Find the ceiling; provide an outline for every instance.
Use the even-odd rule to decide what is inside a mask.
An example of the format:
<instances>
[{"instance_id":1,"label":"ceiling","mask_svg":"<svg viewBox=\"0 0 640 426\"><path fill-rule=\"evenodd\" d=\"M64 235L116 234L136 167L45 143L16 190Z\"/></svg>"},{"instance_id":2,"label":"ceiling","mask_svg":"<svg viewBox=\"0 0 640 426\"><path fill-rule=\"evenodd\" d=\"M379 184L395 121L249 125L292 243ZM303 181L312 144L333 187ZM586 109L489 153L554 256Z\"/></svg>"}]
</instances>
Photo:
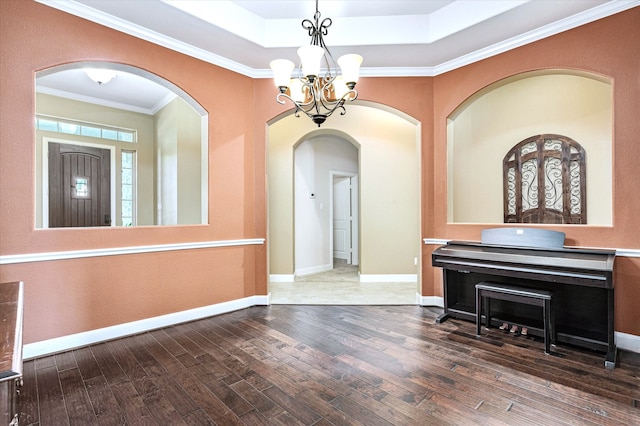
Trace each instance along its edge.
<instances>
[{"instance_id":1,"label":"ceiling","mask_svg":"<svg viewBox=\"0 0 640 426\"><path fill-rule=\"evenodd\" d=\"M331 18L332 24L324 39L335 57L348 53L358 53L364 57L361 76L433 76L639 5L640 0L496 0L492 1L478 0L393 0L319 0L320 19ZM285 58L297 62L296 48L309 43L309 35L301 26L302 19L312 19L316 9L315 0L130 0L124 1L102 0L35 0L44 4L254 78L271 78L269 63L274 58Z\"/></svg>"}]
</instances>

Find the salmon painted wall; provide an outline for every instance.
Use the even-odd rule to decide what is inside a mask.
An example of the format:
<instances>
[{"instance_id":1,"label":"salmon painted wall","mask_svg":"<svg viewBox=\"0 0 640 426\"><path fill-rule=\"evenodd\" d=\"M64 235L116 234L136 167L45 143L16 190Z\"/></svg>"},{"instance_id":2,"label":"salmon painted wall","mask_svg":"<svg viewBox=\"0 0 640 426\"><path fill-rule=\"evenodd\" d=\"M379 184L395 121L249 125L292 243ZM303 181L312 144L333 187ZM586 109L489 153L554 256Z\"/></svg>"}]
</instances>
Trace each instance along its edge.
<instances>
[{"instance_id":1,"label":"salmon painted wall","mask_svg":"<svg viewBox=\"0 0 640 426\"><path fill-rule=\"evenodd\" d=\"M246 102L253 97L252 79L33 2L4 0L0 4L1 75L0 114L0 255L9 255L194 242L247 239L265 237L256 228L256 195L253 115ZM34 158L34 72L48 67L81 60L102 60L130 64L157 74L179 86L197 100L209 112L209 225L160 227L34 230ZM261 294L266 290L266 276L255 278L255 263L264 264L267 256L259 244L239 247L215 248L4 265L0 266L0 282L19 280L25 281L24 340L29 343Z\"/></svg>"}]
</instances>

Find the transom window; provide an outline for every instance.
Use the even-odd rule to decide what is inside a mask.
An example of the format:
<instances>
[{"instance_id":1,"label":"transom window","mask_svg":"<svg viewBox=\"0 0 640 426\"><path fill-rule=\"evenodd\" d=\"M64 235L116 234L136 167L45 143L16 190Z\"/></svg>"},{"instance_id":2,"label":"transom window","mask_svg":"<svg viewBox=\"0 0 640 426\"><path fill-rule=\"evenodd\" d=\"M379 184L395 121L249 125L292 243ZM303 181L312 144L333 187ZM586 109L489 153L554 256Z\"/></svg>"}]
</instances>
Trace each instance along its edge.
<instances>
[{"instance_id":1,"label":"transom window","mask_svg":"<svg viewBox=\"0 0 640 426\"><path fill-rule=\"evenodd\" d=\"M135 130L117 128L96 124L86 123L68 119L64 119L42 115L36 115L36 129L61 133L68 134L92 137L117 141L135 143L137 140Z\"/></svg>"},{"instance_id":2,"label":"transom window","mask_svg":"<svg viewBox=\"0 0 640 426\"><path fill-rule=\"evenodd\" d=\"M586 205L586 178L585 151L577 142L566 136L550 134L531 136L518 143L508 152L503 161L504 201L504 223L587 224Z\"/></svg>"}]
</instances>

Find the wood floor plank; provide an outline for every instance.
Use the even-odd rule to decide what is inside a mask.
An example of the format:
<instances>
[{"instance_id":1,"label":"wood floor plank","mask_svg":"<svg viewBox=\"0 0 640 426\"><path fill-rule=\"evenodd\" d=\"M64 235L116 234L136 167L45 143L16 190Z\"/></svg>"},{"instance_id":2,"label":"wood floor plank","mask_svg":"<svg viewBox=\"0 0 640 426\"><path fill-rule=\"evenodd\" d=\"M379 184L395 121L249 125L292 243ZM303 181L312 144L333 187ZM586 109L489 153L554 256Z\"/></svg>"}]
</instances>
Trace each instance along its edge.
<instances>
[{"instance_id":1,"label":"wood floor plank","mask_svg":"<svg viewBox=\"0 0 640 426\"><path fill-rule=\"evenodd\" d=\"M86 380L96 377L101 376L102 372L92 352L90 347L82 347L84 348L79 348L73 351L72 352L83 379Z\"/></svg>"},{"instance_id":2,"label":"wood floor plank","mask_svg":"<svg viewBox=\"0 0 640 426\"><path fill-rule=\"evenodd\" d=\"M238 416L240 416L254 409L254 407L221 379L215 380L208 380L203 384L224 404L234 413Z\"/></svg>"},{"instance_id":3,"label":"wood floor plank","mask_svg":"<svg viewBox=\"0 0 640 426\"><path fill-rule=\"evenodd\" d=\"M97 419L93 411L92 405L88 395L87 390L82 380L81 374L77 368L63 370L59 372L60 383L62 388L64 401L70 425L86 425L97 424Z\"/></svg>"},{"instance_id":4,"label":"wood floor plank","mask_svg":"<svg viewBox=\"0 0 640 426\"><path fill-rule=\"evenodd\" d=\"M167 403L171 405L180 416L185 416L193 412L199 410L197 406L180 385L176 382L175 377L179 377L187 369L182 368L172 356L162 348L150 334L145 333L134 338L123 339L123 343L129 350L154 383L161 391L153 393L153 397L149 399L155 403L162 402L161 407L173 416L173 414L167 405ZM173 375L163 366L166 365L172 369ZM160 359L160 360L149 351L152 350ZM172 364L172 359L175 360Z\"/></svg>"},{"instance_id":5,"label":"wood floor plank","mask_svg":"<svg viewBox=\"0 0 640 426\"><path fill-rule=\"evenodd\" d=\"M194 374L199 375L211 375L218 379L221 379L234 374L234 371L229 368L221 361L215 358L209 354L205 354L197 358L198 363L189 368L189 370L194 372Z\"/></svg>"},{"instance_id":6,"label":"wood floor plank","mask_svg":"<svg viewBox=\"0 0 640 426\"><path fill-rule=\"evenodd\" d=\"M144 395L148 393L154 393L158 390L155 384L144 369L139 363L135 357L128 349L122 340L116 340L114 341L107 342L107 345L110 349L113 356L136 389L140 395Z\"/></svg>"},{"instance_id":7,"label":"wood floor plank","mask_svg":"<svg viewBox=\"0 0 640 426\"><path fill-rule=\"evenodd\" d=\"M414 357L420 357L420 352L404 353L397 347L388 347L387 351L395 354L405 364L407 369L414 370L414 381L432 386L431 391L448 396L449 398L458 402L462 406L473 407L483 401L482 411L489 412L493 417L505 419L512 423L516 422L516 415L512 412L507 416L503 408L521 398L519 394L507 391L498 387L494 386L494 382L479 382L475 376L464 374L465 370L457 363L440 363L429 358L422 357L413 361ZM524 419L525 424L528 419Z\"/></svg>"},{"instance_id":8,"label":"wood floor plank","mask_svg":"<svg viewBox=\"0 0 640 426\"><path fill-rule=\"evenodd\" d=\"M34 360L36 364L36 370L43 369L50 367L54 367L56 366L55 355L49 355L51 356L46 356L39 358L37 358Z\"/></svg>"},{"instance_id":9,"label":"wood floor plank","mask_svg":"<svg viewBox=\"0 0 640 426\"><path fill-rule=\"evenodd\" d=\"M212 419L208 416L204 410L200 409L184 417L185 423L190 426L216 426Z\"/></svg>"},{"instance_id":10,"label":"wood floor plank","mask_svg":"<svg viewBox=\"0 0 640 426\"><path fill-rule=\"evenodd\" d=\"M301 421L304 424L313 424L323 418L320 415L276 386L272 386L264 391L264 394L283 408L294 417Z\"/></svg>"},{"instance_id":11,"label":"wood floor plank","mask_svg":"<svg viewBox=\"0 0 640 426\"><path fill-rule=\"evenodd\" d=\"M148 408L145 404L141 396L136 390L131 381L127 380L116 383L110 386L116 400L125 417L127 424L157 424Z\"/></svg>"},{"instance_id":12,"label":"wood floor plank","mask_svg":"<svg viewBox=\"0 0 640 426\"><path fill-rule=\"evenodd\" d=\"M189 353L193 356L197 357L206 353L206 351L204 350L193 341L188 333L184 333L192 330L188 327L184 326L180 326L176 326L170 327L165 329L165 332L172 338Z\"/></svg>"},{"instance_id":13,"label":"wood floor plank","mask_svg":"<svg viewBox=\"0 0 640 426\"><path fill-rule=\"evenodd\" d=\"M72 351L66 351L68 352L59 353L54 356L55 358L57 368L59 372L70 369L77 368L77 363Z\"/></svg>"},{"instance_id":14,"label":"wood floor plank","mask_svg":"<svg viewBox=\"0 0 640 426\"><path fill-rule=\"evenodd\" d=\"M165 329L158 329L156 330L150 331L150 335L151 335L170 353L174 356L179 356L187 351L177 342L166 333Z\"/></svg>"},{"instance_id":15,"label":"wood floor plank","mask_svg":"<svg viewBox=\"0 0 640 426\"><path fill-rule=\"evenodd\" d=\"M49 367L37 369L36 375L39 404L39 423L41 426L54 425L69 425L69 417L65 407L64 400L57 369L55 365Z\"/></svg>"},{"instance_id":16,"label":"wood floor plank","mask_svg":"<svg viewBox=\"0 0 640 426\"><path fill-rule=\"evenodd\" d=\"M24 388L17 404L22 425L33 426L86 424L113 425L356 425L554 425L640 425L640 355L621 351L616 370L604 369L602 354L564 346L554 348L559 356L544 355L541 338L514 336L496 329L484 330L482 336L475 336L475 323L458 320L435 322L441 310L416 306L258 306L24 362Z\"/></svg>"},{"instance_id":17,"label":"wood floor plank","mask_svg":"<svg viewBox=\"0 0 640 426\"><path fill-rule=\"evenodd\" d=\"M178 413L173 405L166 397L164 393L159 390L146 394L143 398L144 403L145 403L152 415L160 425L174 425L178 426L186 424L182 416Z\"/></svg>"},{"instance_id":18,"label":"wood floor plank","mask_svg":"<svg viewBox=\"0 0 640 426\"><path fill-rule=\"evenodd\" d=\"M564 399L571 396L574 406L585 407L584 416L594 413L608 413L608 417L620 417L625 418L629 405L609 404L611 398L629 403L628 397L621 394L613 394L604 388L588 386L579 379L586 374L597 377L604 382L610 379L594 372L603 372L604 367L581 374L574 378L568 377L558 369L552 370L542 368L538 365L536 356L534 356L531 363L522 363L523 357L511 357L500 355L498 365L508 366L517 371L522 371L530 374L534 372L537 377L533 380L541 387L556 388L563 392L556 393ZM612 408L606 409L601 409L597 407L592 407L597 400ZM491 355L487 354L476 355L483 360L492 360ZM630 388L626 390L633 394L634 390ZM563 359L556 361L562 366ZM597 416L598 421L604 420L601 416ZM604 396L605 399L595 398ZM588 391L584 392L586 387Z\"/></svg>"},{"instance_id":19,"label":"wood floor plank","mask_svg":"<svg viewBox=\"0 0 640 426\"><path fill-rule=\"evenodd\" d=\"M19 424L22 425L35 424L39 422L39 412L38 393L36 375L36 362L33 360L23 362L23 385L21 389L18 408L19 420Z\"/></svg>"},{"instance_id":20,"label":"wood floor plank","mask_svg":"<svg viewBox=\"0 0 640 426\"><path fill-rule=\"evenodd\" d=\"M195 365L199 363L196 359L186 352L182 352L175 355L168 350L162 343L157 340L153 334L149 334L150 339L145 340L144 345L145 349L162 368L165 371L173 376L176 376L188 372L188 365ZM185 358L186 356L190 360L187 365L179 359L181 358Z\"/></svg>"},{"instance_id":21,"label":"wood floor plank","mask_svg":"<svg viewBox=\"0 0 640 426\"><path fill-rule=\"evenodd\" d=\"M262 393L255 388L245 380L241 380L229 386L231 389L239 395L266 418L278 417L284 410Z\"/></svg>"},{"instance_id":22,"label":"wood floor plank","mask_svg":"<svg viewBox=\"0 0 640 426\"><path fill-rule=\"evenodd\" d=\"M262 413L257 410L253 410L244 414L240 418L244 425L251 426L262 426L262 425L266 426L274 424L273 419L269 419L265 417Z\"/></svg>"},{"instance_id":23,"label":"wood floor plank","mask_svg":"<svg viewBox=\"0 0 640 426\"><path fill-rule=\"evenodd\" d=\"M375 412L370 409L371 407L366 408L353 400L342 396L340 396L333 401L332 404L335 408L343 412L349 417L353 419L367 419L367 425L374 426L392 426L396 424L401 424L398 418L398 422L390 422L377 415Z\"/></svg>"},{"instance_id":24,"label":"wood floor plank","mask_svg":"<svg viewBox=\"0 0 640 426\"><path fill-rule=\"evenodd\" d=\"M100 343L102 344L93 345L89 347L102 373L107 381L110 385L128 380L126 375L119 364L113 356L109 348L105 343Z\"/></svg>"},{"instance_id":25,"label":"wood floor plank","mask_svg":"<svg viewBox=\"0 0 640 426\"><path fill-rule=\"evenodd\" d=\"M100 375L84 381L89 399L93 408L98 424L105 425L120 425L125 424L125 416L119 405L111 388L105 378Z\"/></svg>"},{"instance_id":26,"label":"wood floor plank","mask_svg":"<svg viewBox=\"0 0 640 426\"><path fill-rule=\"evenodd\" d=\"M202 377L196 377L189 375L183 377L182 386L184 390L188 393L193 400L207 415L215 424L243 425L241 419L228 407L221 401L217 397L201 380Z\"/></svg>"},{"instance_id":27,"label":"wood floor plank","mask_svg":"<svg viewBox=\"0 0 640 426\"><path fill-rule=\"evenodd\" d=\"M349 416L345 413L335 408L336 407L330 403L336 398L327 399L325 392L309 389L305 389L304 391L297 394L296 399L313 409L314 411L323 416L323 420L330 424L338 426L362 426L366 425L366 418L361 418L357 419Z\"/></svg>"}]
</instances>

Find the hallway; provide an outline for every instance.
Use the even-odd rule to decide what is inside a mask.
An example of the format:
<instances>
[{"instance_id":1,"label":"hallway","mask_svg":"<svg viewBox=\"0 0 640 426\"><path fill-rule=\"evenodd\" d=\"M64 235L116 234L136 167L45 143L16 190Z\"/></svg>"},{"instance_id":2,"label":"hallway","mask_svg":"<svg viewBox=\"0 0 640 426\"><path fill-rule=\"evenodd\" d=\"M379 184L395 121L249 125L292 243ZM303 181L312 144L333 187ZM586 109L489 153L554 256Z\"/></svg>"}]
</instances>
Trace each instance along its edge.
<instances>
[{"instance_id":1,"label":"hallway","mask_svg":"<svg viewBox=\"0 0 640 426\"><path fill-rule=\"evenodd\" d=\"M358 267L335 261L333 270L304 276L296 277L294 282L270 282L271 304L298 304L321 305L412 305L417 304L417 282L359 282L358 273Z\"/></svg>"}]
</instances>

